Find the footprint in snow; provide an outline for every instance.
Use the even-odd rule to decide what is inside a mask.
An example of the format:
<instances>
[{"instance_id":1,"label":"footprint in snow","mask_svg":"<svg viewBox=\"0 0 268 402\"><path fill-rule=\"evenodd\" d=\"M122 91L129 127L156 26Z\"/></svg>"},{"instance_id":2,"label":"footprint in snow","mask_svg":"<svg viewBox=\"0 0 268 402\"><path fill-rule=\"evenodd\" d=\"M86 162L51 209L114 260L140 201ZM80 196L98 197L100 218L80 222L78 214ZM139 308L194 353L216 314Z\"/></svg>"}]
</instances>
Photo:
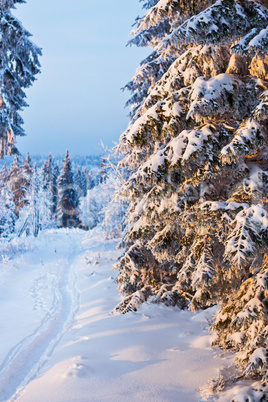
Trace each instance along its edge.
<instances>
[{"instance_id":1,"label":"footprint in snow","mask_svg":"<svg viewBox=\"0 0 268 402\"><path fill-rule=\"evenodd\" d=\"M68 378L81 378L86 377L94 373L94 369L85 364L81 362L77 362L77 361L70 365L67 371L64 376L64 377ZM89 360L86 358L81 358L81 360Z\"/></svg>"}]
</instances>

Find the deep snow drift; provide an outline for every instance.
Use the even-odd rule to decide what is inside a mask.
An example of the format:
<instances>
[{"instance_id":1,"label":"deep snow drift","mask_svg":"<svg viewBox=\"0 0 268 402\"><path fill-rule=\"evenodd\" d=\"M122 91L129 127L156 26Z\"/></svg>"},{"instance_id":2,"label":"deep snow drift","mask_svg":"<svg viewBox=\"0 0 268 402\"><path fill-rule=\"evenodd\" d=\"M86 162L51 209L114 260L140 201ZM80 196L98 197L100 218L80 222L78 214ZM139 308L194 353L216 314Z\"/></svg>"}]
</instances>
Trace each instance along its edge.
<instances>
[{"instance_id":1,"label":"deep snow drift","mask_svg":"<svg viewBox=\"0 0 268 402\"><path fill-rule=\"evenodd\" d=\"M2 261L0 265L0 400L25 402L110 401L175 401L187 402L201 400L197 390L211 377L216 377L218 367L229 364L228 358L220 357L221 351L210 347L211 338L207 331L209 316L208 311L196 314L160 305L146 304L137 312L124 315L115 315L110 312L121 300L114 280L116 274L111 267L121 252L116 249L116 240L105 240L101 231L95 230L88 233L77 230L51 230L41 233L38 239L28 238L18 244L10 244L2 253Z\"/></svg>"}]
</instances>

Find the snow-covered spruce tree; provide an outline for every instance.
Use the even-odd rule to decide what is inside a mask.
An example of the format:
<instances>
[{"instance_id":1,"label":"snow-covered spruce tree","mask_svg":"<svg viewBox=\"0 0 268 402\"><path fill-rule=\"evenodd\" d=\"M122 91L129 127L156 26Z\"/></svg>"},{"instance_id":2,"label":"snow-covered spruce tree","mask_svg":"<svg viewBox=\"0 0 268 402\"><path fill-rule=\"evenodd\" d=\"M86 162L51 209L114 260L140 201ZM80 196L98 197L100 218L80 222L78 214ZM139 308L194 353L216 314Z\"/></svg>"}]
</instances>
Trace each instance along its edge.
<instances>
[{"instance_id":1,"label":"snow-covered spruce tree","mask_svg":"<svg viewBox=\"0 0 268 402\"><path fill-rule=\"evenodd\" d=\"M70 156L67 150L64 161L64 165L59 176L58 181L59 204L58 205L58 217L60 222L60 226L65 227L77 227L81 223L79 217L79 189L74 183L73 175L71 165Z\"/></svg>"},{"instance_id":2,"label":"snow-covered spruce tree","mask_svg":"<svg viewBox=\"0 0 268 402\"><path fill-rule=\"evenodd\" d=\"M57 182L58 184L58 180L60 175L60 168L58 162L56 162L53 170L53 174L54 174L57 180Z\"/></svg>"},{"instance_id":3,"label":"snow-covered spruce tree","mask_svg":"<svg viewBox=\"0 0 268 402\"><path fill-rule=\"evenodd\" d=\"M21 169L22 170L21 179L21 185L23 188L26 193L30 185L31 177L33 173L31 165L31 159L29 153L27 153L26 157Z\"/></svg>"},{"instance_id":4,"label":"snow-covered spruce tree","mask_svg":"<svg viewBox=\"0 0 268 402\"><path fill-rule=\"evenodd\" d=\"M28 155L26 155L24 163L22 167L22 171L25 176L29 179L32 174L31 161L31 159L29 153L26 154Z\"/></svg>"},{"instance_id":5,"label":"snow-covered spruce tree","mask_svg":"<svg viewBox=\"0 0 268 402\"><path fill-rule=\"evenodd\" d=\"M38 236L39 228L39 211L38 204L40 183L37 175L36 164L34 164L33 170L31 167L31 174L28 178L27 186L25 187L24 198L24 202L19 211L19 215L16 226L16 231L19 237L24 234L28 235L32 234L36 237Z\"/></svg>"},{"instance_id":6,"label":"snow-covered spruce tree","mask_svg":"<svg viewBox=\"0 0 268 402\"><path fill-rule=\"evenodd\" d=\"M128 228L124 240L126 251L118 264L119 272L118 278L119 288L128 298L117 308L124 312L134 308L151 295L157 301L180 306L188 305L192 309L204 308L222 301L221 309L213 329L219 334L215 344L239 350L238 360L244 368L242 375L262 377L267 367L267 285L266 280L267 264L263 254L268 241L268 10L266 2L252 1L219 0L208 7L206 2L200 3L199 13L185 20L178 15L178 23L157 45L157 52L164 57L174 57L174 61L164 75L153 85L149 85L148 95L136 111L136 117L121 138L118 150L126 154L121 165L131 167L132 173L120 192L131 200L127 218Z\"/></svg>"},{"instance_id":7,"label":"snow-covered spruce tree","mask_svg":"<svg viewBox=\"0 0 268 402\"><path fill-rule=\"evenodd\" d=\"M4 164L0 171L0 183L1 187L5 187L7 183L8 173L7 167L5 162Z\"/></svg>"},{"instance_id":8,"label":"snow-covered spruce tree","mask_svg":"<svg viewBox=\"0 0 268 402\"><path fill-rule=\"evenodd\" d=\"M42 189L48 199L48 203L50 204L51 215L51 219L57 220L56 219L57 205L58 195L57 180L57 176L55 171L51 153L49 156L47 160L44 164L41 169L42 185Z\"/></svg>"},{"instance_id":9,"label":"snow-covered spruce tree","mask_svg":"<svg viewBox=\"0 0 268 402\"><path fill-rule=\"evenodd\" d=\"M266 190L267 166L263 162L267 156L267 8L255 1L221 0L206 8L207 3L203 2L203 11L185 20L178 15L179 24L158 44L157 51L163 56L175 56L175 60L167 71L155 85L151 86L147 97L136 112L137 119L131 122L127 130L121 137L118 149L126 155L121 164L129 167L134 171L120 192L131 200L128 216L129 229L125 236L126 252L118 264L120 290L129 295L149 284L157 300L178 304L190 303L192 309L208 306L220 300L226 273L234 265L238 266L242 277L248 270L256 252L264 243L267 229L260 218L267 215L264 199Z\"/></svg>"},{"instance_id":10,"label":"snow-covered spruce tree","mask_svg":"<svg viewBox=\"0 0 268 402\"><path fill-rule=\"evenodd\" d=\"M38 236L39 231L55 226L55 219L52 214L53 202L49 189L44 187L44 182L43 169L38 170L35 163L32 169L32 173L30 179L29 186L26 193L25 197L27 201L24 206L20 211L19 220L18 218L17 227L18 235L21 236L22 234Z\"/></svg>"},{"instance_id":11,"label":"snow-covered spruce tree","mask_svg":"<svg viewBox=\"0 0 268 402\"><path fill-rule=\"evenodd\" d=\"M41 54L41 50L28 38L31 36L29 32L23 28L22 24L12 15L11 10L18 3L24 3L24 0L1 0L0 5L0 30L1 36L0 59L0 156L2 157L7 154L17 153L15 145L15 137L24 135L24 131L22 128L23 121L18 112L28 105L25 101L26 96L23 89L31 86L35 80L35 76L39 71L40 64L37 57Z\"/></svg>"},{"instance_id":12,"label":"snow-covered spruce tree","mask_svg":"<svg viewBox=\"0 0 268 402\"><path fill-rule=\"evenodd\" d=\"M13 195L8 185L5 189L2 189L3 210L1 210L2 215L1 222L1 236L6 238L10 238L14 236L15 234L15 227L17 220L16 210L16 206L13 200Z\"/></svg>"},{"instance_id":13,"label":"snow-covered spruce tree","mask_svg":"<svg viewBox=\"0 0 268 402\"><path fill-rule=\"evenodd\" d=\"M107 164L105 158L102 158L100 165L98 169L97 182L97 184L100 184L105 183L108 177L108 169Z\"/></svg>"},{"instance_id":14,"label":"snow-covered spruce tree","mask_svg":"<svg viewBox=\"0 0 268 402\"><path fill-rule=\"evenodd\" d=\"M39 169L36 168L36 162L31 169L29 155L27 155L22 171L19 175L19 184L24 184L20 187L23 192L23 202L19 210L19 217L16 225L18 236L31 234L37 237L40 230L55 227L57 215L57 179L56 174L59 174L53 167L53 163L51 155L49 155L48 159L43 166Z\"/></svg>"},{"instance_id":15,"label":"snow-covered spruce tree","mask_svg":"<svg viewBox=\"0 0 268 402\"><path fill-rule=\"evenodd\" d=\"M75 175L75 183L79 190L81 195L85 197L87 194L87 176L88 174L87 169L83 169L81 170L80 166L78 166Z\"/></svg>"},{"instance_id":16,"label":"snow-covered spruce tree","mask_svg":"<svg viewBox=\"0 0 268 402\"><path fill-rule=\"evenodd\" d=\"M6 238L10 238L14 233L15 229L15 225L17 218L16 211L16 207L13 200L13 194L10 189L7 181L8 173L5 163L0 172L0 230L0 236Z\"/></svg>"},{"instance_id":17,"label":"snow-covered spruce tree","mask_svg":"<svg viewBox=\"0 0 268 402\"><path fill-rule=\"evenodd\" d=\"M90 180L88 168L85 166L83 166L81 172L82 178L81 183L82 189L82 193L84 197L87 195L88 186L90 185Z\"/></svg>"},{"instance_id":18,"label":"snow-covered spruce tree","mask_svg":"<svg viewBox=\"0 0 268 402\"><path fill-rule=\"evenodd\" d=\"M21 209L25 204L27 202L26 199L26 194L29 184L29 180L25 175L19 163L19 160L16 154L7 176L8 185L13 195L13 200L16 206L17 212L17 216L18 216Z\"/></svg>"}]
</instances>

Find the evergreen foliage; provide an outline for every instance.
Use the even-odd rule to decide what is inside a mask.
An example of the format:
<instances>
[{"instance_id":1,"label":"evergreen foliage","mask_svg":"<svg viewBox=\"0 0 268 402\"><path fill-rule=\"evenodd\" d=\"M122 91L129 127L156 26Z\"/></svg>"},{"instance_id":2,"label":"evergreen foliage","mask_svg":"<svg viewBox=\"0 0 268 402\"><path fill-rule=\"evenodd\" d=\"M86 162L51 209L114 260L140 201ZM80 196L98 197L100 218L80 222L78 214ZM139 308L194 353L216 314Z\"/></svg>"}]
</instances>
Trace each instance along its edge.
<instances>
[{"instance_id":1,"label":"evergreen foliage","mask_svg":"<svg viewBox=\"0 0 268 402\"><path fill-rule=\"evenodd\" d=\"M139 108L147 97L149 91L168 69L177 56L181 54L182 49L179 45L173 52L173 54L163 54L160 46L163 39L171 33L173 28L206 5L212 2L208 0L204 1L163 0L159 1L146 2L143 7L149 10L143 18L137 18L135 23L136 27L131 33L134 37L127 43L130 45L135 45L144 47L149 45L152 49L152 53L146 59L142 61L136 72L135 76L132 79L124 88L130 91L132 95L125 106L131 106L130 115L134 121L139 115Z\"/></svg>"},{"instance_id":2,"label":"evergreen foliage","mask_svg":"<svg viewBox=\"0 0 268 402\"><path fill-rule=\"evenodd\" d=\"M22 166L22 171L25 176L30 177L32 173L31 163L31 159L29 153L27 153L24 163L23 168Z\"/></svg>"},{"instance_id":3,"label":"evergreen foliage","mask_svg":"<svg viewBox=\"0 0 268 402\"><path fill-rule=\"evenodd\" d=\"M0 172L0 189L1 187L0 196L0 236L2 237L9 238L13 236L15 229L15 224L17 219L16 212L16 207L13 200L13 195L9 187L7 180L8 174L7 169L5 163Z\"/></svg>"},{"instance_id":4,"label":"evergreen foliage","mask_svg":"<svg viewBox=\"0 0 268 402\"><path fill-rule=\"evenodd\" d=\"M58 173L54 168L54 166L51 153L49 156L47 160L44 164L41 169L42 183L42 188L44 192L46 192L49 201L51 213L51 219L56 219L58 196L57 179L59 175L59 171Z\"/></svg>"},{"instance_id":5,"label":"evergreen foliage","mask_svg":"<svg viewBox=\"0 0 268 402\"><path fill-rule=\"evenodd\" d=\"M225 299L220 312L211 328L217 333L217 338L214 342L214 344L237 352L236 359L238 363L243 369L243 374L249 378L257 374L266 379L268 367L268 357L267 353L268 349L267 338L268 319L267 310L268 282L268 254L266 253L262 258L262 265L254 263L252 267L253 276L249 275L242 283L237 291L232 290Z\"/></svg>"},{"instance_id":6,"label":"evergreen foliage","mask_svg":"<svg viewBox=\"0 0 268 402\"><path fill-rule=\"evenodd\" d=\"M18 157L15 155L13 162L8 173L8 175L7 179L9 183L10 189L13 195L13 200L16 206L17 214L18 217L19 213L19 212L21 208L25 205L26 199L25 195L26 195L27 188L28 182L25 178L25 175L23 174L21 166L20 166Z\"/></svg>"},{"instance_id":7,"label":"evergreen foliage","mask_svg":"<svg viewBox=\"0 0 268 402\"><path fill-rule=\"evenodd\" d=\"M60 222L60 226L67 227L75 227L80 224L79 215L79 193L77 188L74 183L73 172L72 173L71 163L68 151L67 152L64 161L64 165L58 179L59 196L58 217Z\"/></svg>"},{"instance_id":8,"label":"evergreen foliage","mask_svg":"<svg viewBox=\"0 0 268 402\"><path fill-rule=\"evenodd\" d=\"M83 189L73 182L73 175L71 170L71 160L67 152L64 165L60 171L58 163L54 164L51 153L41 168L37 168L36 163L31 167L31 159L28 153L22 166L16 154L9 170L5 163L0 171L0 238L9 239L14 236L32 235L37 236L40 230L64 225L73 227L78 226L83 229L87 229L87 225L82 225L78 216L80 197L85 199L84 195L87 190L88 170L83 168L79 175ZM102 194L103 200L105 200L106 195ZM58 188L58 182L61 184Z\"/></svg>"},{"instance_id":9,"label":"evergreen foliage","mask_svg":"<svg viewBox=\"0 0 268 402\"><path fill-rule=\"evenodd\" d=\"M39 220L39 216L40 212L39 203L44 200L40 197L39 199L39 194L40 186L38 174L36 168L35 164L31 170L31 177L29 177L29 181L27 183L27 190L25 196L25 202L20 211L17 223L18 233L19 238L25 231L27 236L31 234L37 237L39 232L40 227Z\"/></svg>"},{"instance_id":10,"label":"evergreen foliage","mask_svg":"<svg viewBox=\"0 0 268 402\"><path fill-rule=\"evenodd\" d=\"M101 183L105 183L108 177L108 175L107 171L108 171L106 162L104 158L103 158L99 167L98 179L97 180L98 184Z\"/></svg>"},{"instance_id":11,"label":"evergreen foliage","mask_svg":"<svg viewBox=\"0 0 268 402\"><path fill-rule=\"evenodd\" d=\"M219 334L216 343L225 348L236 324L229 329L226 323L232 322L234 316L244 309L249 297L243 295L250 283L252 297L259 300L249 309L256 312L244 316L243 330L249 328L253 319L256 328L239 347L247 356L244 360L238 356L238 363L247 368L241 375L261 378L264 374L267 345L263 340L258 341L262 351L252 348L253 336L259 331L259 339L263 339L263 317L267 315L266 291L260 289L258 279L251 278L259 272L264 279L267 266L263 251L268 243L268 208L267 204L268 176L268 111L267 107L268 75L268 51L267 32L268 10L266 2L225 0L196 2L160 0L151 3L144 18L138 20L132 43L154 47L154 60L166 63L145 74L149 59L142 65L133 81L126 86L133 92L129 104L133 105L130 124L121 137L117 151L125 156L119 165L130 172L120 191L121 196L128 197L130 204L126 218L127 228L123 243L127 249L117 265L119 289L127 295L120 308L124 312L131 310L140 294L143 301L150 295L153 300L180 307L187 306L193 310L209 307L222 301L222 309L212 329ZM237 298L241 301L232 310L230 306Z\"/></svg>"},{"instance_id":12,"label":"evergreen foliage","mask_svg":"<svg viewBox=\"0 0 268 402\"><path fill-rule=\"evenodd\" d=\"M80 166L78 166L76 171L75 178L75 183L77 187L77 189L80 194L81 195L85 197L87 193L87 180L88 172L86 166L81 172L81 170Z\"/></svg>"},{"instance_id":13,"label":"evergreen foliage","mask_svg":"<svg viewBox=\"0 0 268 402\"><path fill-rule=\"evenodd\" d=\"M22 0L4 0L0 2L0 28L1 36L0 59L0 157L9 154L16 153L15 141L15 137L24 135L24 131L22 127L23 121L19 113L27 104L25 100L26 96L23 90L33 84L36 74L38 74L40 65L38 59L41 54L41 50L29 39L31 35L12 14L11 10L18 3L26 2Z\"/></svg>"}]
</instances>

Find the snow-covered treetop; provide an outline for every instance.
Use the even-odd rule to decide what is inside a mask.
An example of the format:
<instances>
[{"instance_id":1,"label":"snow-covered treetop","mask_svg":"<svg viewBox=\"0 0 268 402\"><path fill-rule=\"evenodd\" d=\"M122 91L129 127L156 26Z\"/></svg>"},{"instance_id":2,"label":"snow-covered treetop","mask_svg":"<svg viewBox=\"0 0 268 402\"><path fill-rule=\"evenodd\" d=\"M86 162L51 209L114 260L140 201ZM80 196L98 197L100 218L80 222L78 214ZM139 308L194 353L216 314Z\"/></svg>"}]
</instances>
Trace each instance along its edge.
<instances>
[{"instance_id":1,"label":"snow-covered treetop","mask_svg":"<svg viewBox=\"0 0 268 402\"><path fill-rule=\"evenodd\" d=\"M35 79L35 75L40 72L40 64L38 59L41 54L41 49L36 46L30 39L31 34L22 26L21 22L12 15L11 10L18 3L25 3L25 0L2 0L0 3L0 29L1 33L0 44L0 80L1 84L0 89L1 105L0 116L0 136L2 139L0 152L2 157L5 154L16 152L15 144L15 136L24 135L24 131L22 127L23 121L18 112L28 105L25 100L26 96L23 89L31 86Z\"/></svg>"},{"instance_id":2,"label":"snow-covered treetop","mask_svg":"<svg viewBox=\"0 0 268 402\"><path fill-rule=\"evenodd\" d=\"M27 1L23 0L1 0L0 3L0 10L4 10L12 8L14 8L15 3L24 3Z\"/></svg>"},{"instance_id":3,"label":"snow-covered treetop","mask_svg":"<svg viewBox=\"0 0 268 402\"><path fill-rule=\"evenodd\" d=\"M73 183L73 175L72 171L70 158L69 153L70 152L66 151L66 155L64 161L64 165L62 169L61 173L58 179L58 185L62 188L63 188L68 185Z\"/></svg>"}]
</instances>

